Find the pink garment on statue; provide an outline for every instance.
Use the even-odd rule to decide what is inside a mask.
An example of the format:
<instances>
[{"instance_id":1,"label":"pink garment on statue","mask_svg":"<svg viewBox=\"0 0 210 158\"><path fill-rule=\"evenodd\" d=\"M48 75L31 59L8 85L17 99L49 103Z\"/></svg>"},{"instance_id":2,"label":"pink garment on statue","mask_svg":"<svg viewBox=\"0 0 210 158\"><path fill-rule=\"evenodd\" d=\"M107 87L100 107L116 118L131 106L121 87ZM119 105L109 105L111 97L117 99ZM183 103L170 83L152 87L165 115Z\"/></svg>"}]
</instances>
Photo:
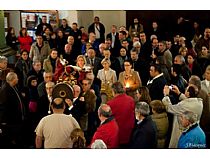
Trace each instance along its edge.
<instances>
[{"instance_id":1,"label":"pink garment on statue","mask_svg":"<svg viewBox=\"0 0 210 158\"><path fill-rule=\"evenodd\" d=\"M36 112L37 110L37 102L31 101L29 103L29 112Z\"/></svg>"}]
</instances>

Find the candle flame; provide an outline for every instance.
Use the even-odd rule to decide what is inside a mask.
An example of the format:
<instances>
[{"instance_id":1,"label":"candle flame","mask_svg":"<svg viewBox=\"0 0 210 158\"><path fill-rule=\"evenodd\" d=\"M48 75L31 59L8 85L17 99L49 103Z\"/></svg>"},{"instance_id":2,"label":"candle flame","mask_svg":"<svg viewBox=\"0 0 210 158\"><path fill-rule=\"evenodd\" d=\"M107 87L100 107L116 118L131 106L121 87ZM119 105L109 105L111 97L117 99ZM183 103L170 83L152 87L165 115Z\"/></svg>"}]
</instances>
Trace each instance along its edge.
<instances>
[{"instance_id":1,"label":"candle flame","mask_svg":"<svg viewBox=\"0 0 210 158\"><path fill-rule=\"evenodd\" d=\"M130 86L128 82L127 82L125 86L127 88L131 87Z\"/></svg>"}]
</instances>

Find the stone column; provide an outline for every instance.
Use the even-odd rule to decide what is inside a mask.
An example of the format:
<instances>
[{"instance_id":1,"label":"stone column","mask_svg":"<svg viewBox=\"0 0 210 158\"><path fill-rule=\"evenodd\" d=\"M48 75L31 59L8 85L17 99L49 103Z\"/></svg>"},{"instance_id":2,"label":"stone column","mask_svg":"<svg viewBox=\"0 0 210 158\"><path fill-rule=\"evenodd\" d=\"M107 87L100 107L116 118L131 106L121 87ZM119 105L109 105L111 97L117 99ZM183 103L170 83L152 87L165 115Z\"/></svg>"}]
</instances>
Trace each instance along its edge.
<instances>
[{"instance_id":1,"label":"stone column","mask_svg":"<svg viewBox=\"0 0 210 158\"><path fill-rule=\"evenodd\" d=\"M0 48L6 47L5 33L4 26L4 11L2 10L0 10Z\"/></svg>"}]
</instances>

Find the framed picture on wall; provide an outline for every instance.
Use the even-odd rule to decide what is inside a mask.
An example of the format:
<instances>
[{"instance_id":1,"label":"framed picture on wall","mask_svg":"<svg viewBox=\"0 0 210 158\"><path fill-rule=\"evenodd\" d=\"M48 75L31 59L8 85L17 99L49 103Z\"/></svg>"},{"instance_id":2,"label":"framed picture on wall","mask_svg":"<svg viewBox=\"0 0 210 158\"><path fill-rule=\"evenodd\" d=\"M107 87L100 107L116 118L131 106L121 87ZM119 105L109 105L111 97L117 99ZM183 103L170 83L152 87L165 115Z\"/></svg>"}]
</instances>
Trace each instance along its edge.
<instances>
[{"instance_id":1,"label":"framed picture on wall","mask_svg":"<svg viewBox=\"0 0 210 158\"><path fill-rule=\"evenodd\" d=\"M54 10L22 10L20 13L21 23L21 27L23 27L27 28L27 31L30 36L34 39L35 39L35 32L37 28L37 26L41 23L42 17L42 16L46 16L47 18L47 22L51 24L52 28L55 29L59 26L59 20L58 11Z\"/></svg>"}]
</instances>

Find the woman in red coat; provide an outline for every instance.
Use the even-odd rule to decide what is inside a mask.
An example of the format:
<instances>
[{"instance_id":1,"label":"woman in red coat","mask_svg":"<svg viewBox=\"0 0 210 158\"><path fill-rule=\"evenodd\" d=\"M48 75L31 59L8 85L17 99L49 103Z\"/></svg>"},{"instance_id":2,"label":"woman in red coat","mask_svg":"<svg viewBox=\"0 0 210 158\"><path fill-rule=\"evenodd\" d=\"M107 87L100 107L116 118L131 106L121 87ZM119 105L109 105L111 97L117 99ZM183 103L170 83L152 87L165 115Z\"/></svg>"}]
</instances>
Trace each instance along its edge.
<instances>
[{"instance_id":1,"label":"woman in red coat","mask_svg":"<svg viewBox=\"0 0 210 158\"><path fill-rule=\"evenodd\" d=\"M117 123L114 118L113 116L112 118L112 112L110 106L106 104L103 104L99 107L98 112L98 116L101 122L101 124L98 128L96 132L95 132L91 142L91 147L92 143L94 143L96 139L101 139L106 144L107 148L119 148L119 128Z\"/></svg>"},{"instance_id":2,"label":"woman in red coat","mask_svg":"<svg viewBox=\"0 0 210 158\"><path fill-rule=\"evenodd\" d=\"M26 51L30 52L31 45L32 43L32 39L27 33L27 29L25 28L21 28L20 32L19 33L18 40L20 44L20 50L28 50Z\"/></svg>"}]
</instances>

